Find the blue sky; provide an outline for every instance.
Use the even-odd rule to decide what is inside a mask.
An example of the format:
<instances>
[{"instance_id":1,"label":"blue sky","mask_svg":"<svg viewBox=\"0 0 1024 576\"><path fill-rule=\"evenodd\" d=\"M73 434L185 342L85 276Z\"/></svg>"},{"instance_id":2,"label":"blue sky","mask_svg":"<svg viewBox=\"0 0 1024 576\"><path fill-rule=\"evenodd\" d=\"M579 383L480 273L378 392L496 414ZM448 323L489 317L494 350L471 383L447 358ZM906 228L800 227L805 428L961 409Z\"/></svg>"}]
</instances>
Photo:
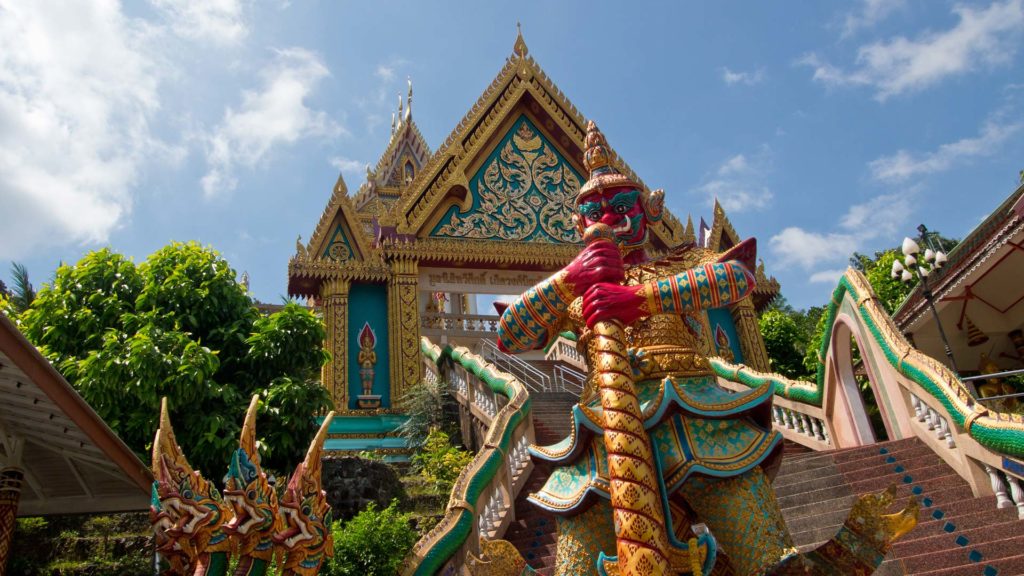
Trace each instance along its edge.
<instances>
[{"instance_id":1,"label":"blue sky","mask_svg":"<svg viewBox=\"0 0 1024 576\"><path fill-rule=\"evenodd\" d=\"M612 145L650 186L665 188L669 208L679 216L709 217L717 196L741 235L757 236L768 271L779 279L790 302L799 307L825 303L850 254L896 245L921 222L948 235L963 236L1015 188L1024 162L1023 0L948 2L940 0L859 0L847 2L388 3L218 0L193 4L182 0L46 2L0 0L0 276L10 260L24 262L38 285L58 265L106 244L139 260L172 240L196 240L221 250L238 272L249 271L255 297L276 303L285 291L287 262L299 234L308 240L340 171L353 192L387 144L390 116L409 76L414 82L413 116L432 149L439 145L495 76L512 49L518 19L532 55L587 118L596 119Z\"/></svg>"}]
</instances>

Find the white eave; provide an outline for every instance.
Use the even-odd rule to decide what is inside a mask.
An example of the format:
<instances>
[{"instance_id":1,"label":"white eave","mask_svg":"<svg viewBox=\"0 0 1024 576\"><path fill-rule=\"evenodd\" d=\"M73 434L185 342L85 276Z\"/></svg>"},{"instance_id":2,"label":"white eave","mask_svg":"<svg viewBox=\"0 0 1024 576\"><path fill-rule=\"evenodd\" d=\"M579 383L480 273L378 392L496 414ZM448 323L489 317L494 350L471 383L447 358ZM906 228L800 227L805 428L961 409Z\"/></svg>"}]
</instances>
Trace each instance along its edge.
<instances>
[{"instance_id":1,"label":"white eave","mask_svg":"<svg viewBox=\"0 0 1024 576\"><path fill-rule=\"evenodd\" d=\"M116 512L148 509L152 475L141 461L7 318L0 313L0 468L17 465L25 472L17 516Z\"/></svg>"}]
</instances>

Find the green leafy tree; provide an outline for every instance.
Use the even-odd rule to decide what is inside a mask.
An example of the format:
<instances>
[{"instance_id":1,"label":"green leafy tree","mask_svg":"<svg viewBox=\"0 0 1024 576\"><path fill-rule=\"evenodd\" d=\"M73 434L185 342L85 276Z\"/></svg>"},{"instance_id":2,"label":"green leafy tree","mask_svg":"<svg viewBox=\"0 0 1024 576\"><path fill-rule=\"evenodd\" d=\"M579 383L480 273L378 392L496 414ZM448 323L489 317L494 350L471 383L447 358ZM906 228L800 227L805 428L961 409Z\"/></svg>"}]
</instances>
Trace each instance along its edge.
<instances>
[{"instance_id":1,"label":"green leafy tree","mask_svg":"<svg viewBox=\"0 0 1024 576\"><path fill-rule=\"evenodd\" d=\"M283 472L300 460L317 427L313 415L331 406L326 392L315 380L328 354L321 348L325 330L318 316L293 302L269 317L261 317L227 262L214 251L192 243L174 243L152 254L140 266L108 249L91 252L74 266L60 266L51 285L45 286L21 318L21 328L128 445L145 457L152 440L161 396L168 398L176 433L192 464L211 478L219 477L236 442L248 397L259 393L263 399L256 429L265 448L264 466Z\"/></svg>"},{"instance_id":2,"label":"green leafy tree","mask_svg":"<svg viewBox=\"0 0 1024 576\"><path fill-rule=\"evenodd\" d=\"M801 378L803 374L803 352L805 341L800 332L798 325L788 314L778 309L769 309L762 314L759 323L771 365L771 370L789 378Z\"/></svg>"},{"instance_id":3,"label":"green leafy tree","mask_svg":"<svg viewBox=\"0 0 1024 576\"><path fill-rule=\"evenodd\" d=\"M410 521L410 515L398 512L398 501L394 501L386 508L380 511L372 501L366 509L346 523L335 523L332 530L334 545L334 556L321 567L320 573L329 576L391 576L397 573L405 556L419 538Z\"/></svg>"},{"instance_id":4,"label":"green leafy tree","mask_svg":"<svg viewBox=\"0 0 1024 576\"><path fill-rule=\"evenodd\" d=\"M822 312L819 315L812 332L810 334L802 362L808 379L812 380L816 380L819 366L821 365L818 355L823 340L826 336L826 317L824 314L824 308L820 308Z\"/></svg>"},{"instance_id":5,"label":"green leafy tree","mask_svg":"<svg viewBox=\"0 0 1024 576\"><path fill-rule=\"evenodd\" d=\"M458 420L458 405L450 393L447 385L442 381L431 382L424 380L410 388L402 398L402 406L408 414L407 420L399 427L398 432L415 449L422 447L426 442L432 430L441 430L450 437L457 438L460 432Z\"/></svg>"},{"instance_id":6,"label":"green leafy tree","mask_svg":"<svg viewBox=\"0 0 1024 576\"><path fill-rule=\"evenodd\" d=\"M892 249L881 252L877 252L874 259L865 259L864 273L873 290L886 310L890 315L895 312L919 281L915 275L910 283L905 283L897 278L893 278L891 274L893 262L898 259L903 260L903 254L896 249Z\"/></svg>"},{"instance_id":7,"label":"green leafy tree","mask_svg":"<svg viewBox=\"0 0 1024 576\"><path fill-rule=\"evenodd\" d=\"M36 293L32 284L26 267L20 263L14 262L11 267L11 273L13 281L13 289L10 293L10 302L16 311L20 313L29 308L34 300ZM3 291L7 291L6 285Z\"/></svg>"}]
</instances>

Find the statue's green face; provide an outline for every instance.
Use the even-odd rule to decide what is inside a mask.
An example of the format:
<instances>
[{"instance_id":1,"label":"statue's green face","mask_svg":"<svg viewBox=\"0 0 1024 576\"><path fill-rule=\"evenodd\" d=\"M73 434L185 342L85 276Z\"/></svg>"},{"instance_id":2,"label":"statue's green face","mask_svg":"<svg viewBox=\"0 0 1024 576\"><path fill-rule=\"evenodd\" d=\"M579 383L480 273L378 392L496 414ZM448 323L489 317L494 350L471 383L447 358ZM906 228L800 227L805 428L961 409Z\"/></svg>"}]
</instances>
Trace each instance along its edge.
<instances>
[{"instance_id":1,"label":"statue's green face","mask_svg":"<svg viewBox=\"0 0 1024 576\"><path fill-rule=\"evenodd\" d=\"M597 223L604 223L613 229L617 243L628 247L644 245L647 240L647 219L639 190L632 187L618 187L595 191L580 200L577 206L577 216L581 230Z\"/></svg>"}]
</instances>

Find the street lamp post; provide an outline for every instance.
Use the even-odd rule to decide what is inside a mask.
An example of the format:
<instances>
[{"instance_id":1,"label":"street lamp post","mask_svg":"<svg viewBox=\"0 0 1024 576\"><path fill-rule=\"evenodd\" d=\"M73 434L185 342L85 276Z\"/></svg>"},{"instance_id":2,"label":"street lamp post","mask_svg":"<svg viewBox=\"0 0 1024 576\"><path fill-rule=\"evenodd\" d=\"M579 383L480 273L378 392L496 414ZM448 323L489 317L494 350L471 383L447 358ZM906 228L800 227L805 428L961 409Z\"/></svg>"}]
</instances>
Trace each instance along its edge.
<instances>
[{"instance_id":1,"label":"street lamp post","mask_svg":"<svg viewBox=\"0 0 1024 576\"><path fill-rule=\"evenodd\" d=\"M921 281L922 293L928 303L943 342L945 354L949 360L950 366L955 373L959 376L959 370L957 366L948 340L939 317L928 281L928 276L943 266L946 261L946 254L941 251L933 251L930 247L925 250L922 256L923 261L919 262L917 256L920 252L920 245L908 236L903 242L901 249L904 256L903 263L898 258L894 260L891 273L893 278L899 279L909 285L916 277ZM922 241L927 242L927 229L923 224L918 227Z\"/></svg>"}]
</instances>

